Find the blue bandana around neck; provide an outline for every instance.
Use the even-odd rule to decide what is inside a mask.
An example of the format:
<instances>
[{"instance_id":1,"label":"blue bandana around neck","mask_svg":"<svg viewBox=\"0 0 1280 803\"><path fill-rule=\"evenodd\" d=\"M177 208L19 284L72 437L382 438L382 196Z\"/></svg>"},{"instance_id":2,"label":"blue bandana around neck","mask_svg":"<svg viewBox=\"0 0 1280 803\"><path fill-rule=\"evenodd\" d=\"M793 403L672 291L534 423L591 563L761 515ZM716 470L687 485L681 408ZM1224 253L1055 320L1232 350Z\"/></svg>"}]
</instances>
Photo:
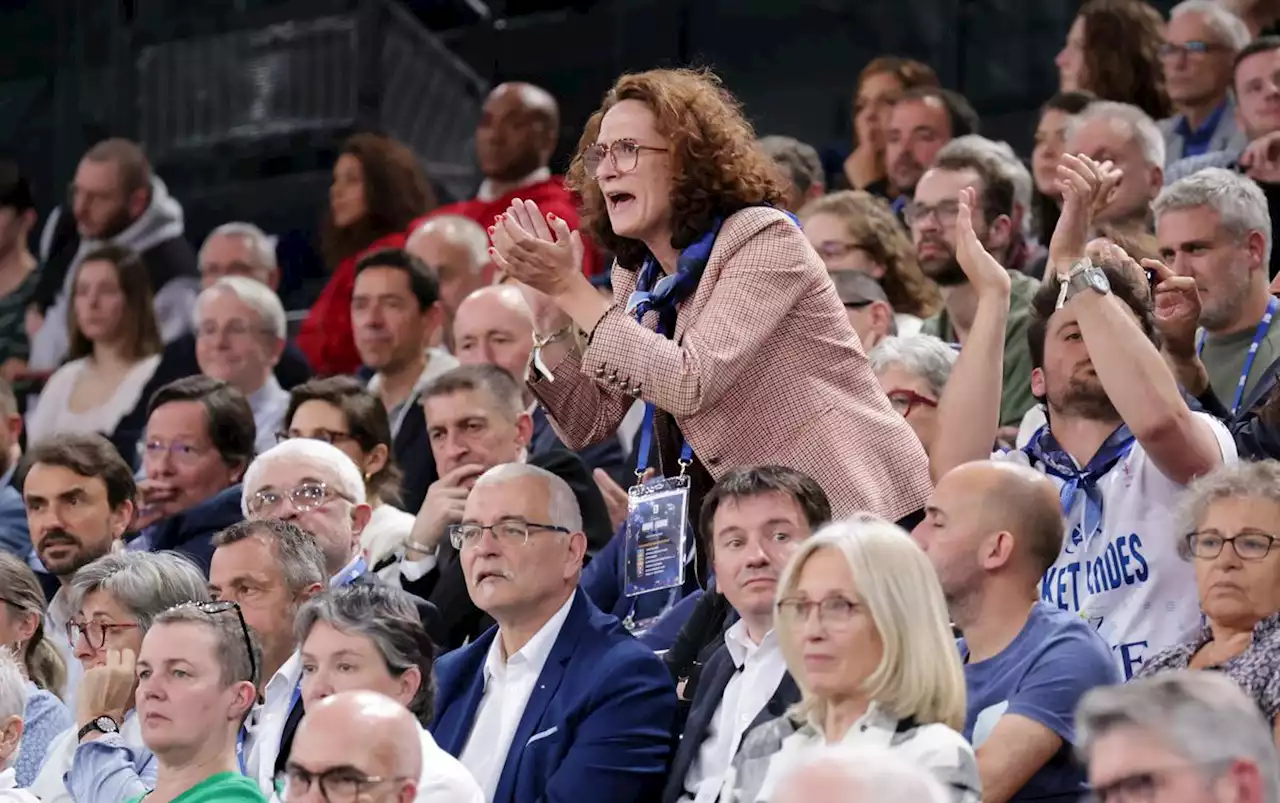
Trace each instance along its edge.
<instances>
[{"instance_id":1,"label":"blue bandana around neck","mask_svg":"<svg viewBox=\"0 0 1280 803\"><path fill-rule=\"evenodd\" d=\"M1136 440L1125 423L1121 424L1105 441L1083 469L1079 468L1072 457L1058 444L1046 425L1038 428L1022 451L1033 461L1043 465L1047 473L1063 481L1060 491L1060 500L1064 515L1069 517L1079 495L1084 494L1085 506L1080 530L1081 538L1087 540L1101 530L1103 514L1102 492L1097 483L1121 460L1129 454Z\"/></svg>"},{"instance_id":2,"label":"blue bandana around neck","mask_svg":"<svg viewBox=\"0 0 1280 803\"><path fill-rule=\"evenodd\" d=\"M695 292L705 270L719 232L724 222L723 218L714 218L710 229L697 240L682 250L677 260L677 271L667 276L652 254L647 257L638 272L636 287L628 299L625 311L640 321L650 310L659 312L659 332L671 338L674 334L677 305ZM798 218L786 211L786 216L799 226Z\"/></svg>"}]
</instances>

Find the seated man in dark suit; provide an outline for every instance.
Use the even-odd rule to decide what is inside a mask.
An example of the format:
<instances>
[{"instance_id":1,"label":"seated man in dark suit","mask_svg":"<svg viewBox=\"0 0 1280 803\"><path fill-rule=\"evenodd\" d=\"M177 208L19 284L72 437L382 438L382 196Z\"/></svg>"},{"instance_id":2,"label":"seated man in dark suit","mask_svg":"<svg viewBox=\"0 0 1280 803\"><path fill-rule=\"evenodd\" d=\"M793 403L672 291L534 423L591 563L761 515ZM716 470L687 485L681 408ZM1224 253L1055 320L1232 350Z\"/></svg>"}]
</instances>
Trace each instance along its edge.
<instances>
[{"instance_id":1,"label":"seated man in dark suit","mask_svg":"<svg viewBox=\"0 0 1280 803\"><path fill-rule=\"evenodd\" d=\"M533 465L513 463L494 467L480 476L468 496L461 524L450 530L472 601L499 623L470 645L442 657L436 662L437 704L431 731L440 746L467 766L491 803L587 800L632 803L654 800L665 780L676 713L676 696L662 662L623 629L617 619L599 611L577 587L587 543L574 493L562 479Z\"/></svg>"},{"instance_id":2,"label":"seated man in dark suit","mask_svg":"<svg viewBox=\"0 0 1280 803\"><path fill-rule=\"evenodd\" d=\"M706 496L700 515L700 529L710 545L718 592L707 596L723 596L739 618L727 629L696 675L684 677L681 686L681 698L692 701L662 798L663 803L707 803L718 799L724 776L747 733L757 725L780 716L801 697L787 670L773 627L773 604L778 578L795 548L832 515L828 498L814 480L802 473L782 466L736 468L720 480Z\"/></svg>"},{"instance_id":3,"label":"seated man in dark suit","mask_svg":"<svg viewBox=\"0 0 1280 803\"><path fill-rule=\"evenodd\" d=\"M243 519L240 508L240 482L255 452L255 430L253 413L243 394L225 382L203 376L192 376L161 387L149 401L147 424L141 447L142 464L146 477L138 485L140 505L134 527L141 532L127 544L127 549L144 551L177 550L190 556L207 575L213 550L212 539L217 532Z\"/></svg>"},{"instance_id":4,"label":"seated man in dark suit","mask_svg":"<svg viewBox=\"0 0 1280 803\"><path fill-rule=\"evenodd\" d=\"M453 328L456 357L464 365L486 363L499 366L518 379L523 379L528 371L534 343L534 317L520 290L511 284L482 287L468 295L457 308ZM627 464L626 453L615 434L575 452L589 470L601 469L623 488L634 483L634 475ZM555 433L545 410L526 389L523 397L533 423L533 432L529 450L532 456L567 448Z\"/></svg>"},{"instance_id":5,"label":"seated man in dark suit","mask_svg":"<svg viewBox=\"0 0 1280 803\"><path fill-rule=\"evenodd\" d=\"M443 617L447 635L444 647L455 648L483 632L490 625L469 598L456 552L447 538L447 526L460 522L469 492L477 477L497 464L526 462L541 467L560 477L572 488L583 516L589 552L603 548L613 533L605 504L588 470L576 455L566 450L553 450L537 455L528 454L533 422L524 407L522 387L504 369L487 363L460 367L441 375L422 391L422 404L426 416L431 449L441 473L440 479L430 485L406 545L401 568L401 584L404 589L434 603Z\"/></svg>"}]
</instances>

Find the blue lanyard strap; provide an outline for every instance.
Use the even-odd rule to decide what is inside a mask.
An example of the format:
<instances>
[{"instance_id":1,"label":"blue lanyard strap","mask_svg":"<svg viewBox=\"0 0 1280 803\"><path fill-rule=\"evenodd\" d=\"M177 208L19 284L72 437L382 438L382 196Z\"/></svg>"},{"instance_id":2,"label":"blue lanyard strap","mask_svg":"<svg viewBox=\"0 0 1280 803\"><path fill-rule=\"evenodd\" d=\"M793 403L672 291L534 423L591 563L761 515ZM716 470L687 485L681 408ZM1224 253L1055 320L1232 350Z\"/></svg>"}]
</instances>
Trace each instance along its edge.
<instances>
[{"instance_id":1,"label":"blue lanyard strap","mask_svg":"<svg viewBox=\"0 0 1280 803\"><path fill-rule=\"evenodd\" d=\"M1230 410L1233 416L1237 413L1242 403L1248 379L1252 369L1257 353L1263 340L1267 336L1275 313L1280 303L1275 297L1271 297L1266 310L1256 329L1255 334L1245 358L1242 372L1237 383L1233 402ZM1202 331L1198 346L1198 355L1202 354L1207 339Z\"/></svg>"}]
</instances>

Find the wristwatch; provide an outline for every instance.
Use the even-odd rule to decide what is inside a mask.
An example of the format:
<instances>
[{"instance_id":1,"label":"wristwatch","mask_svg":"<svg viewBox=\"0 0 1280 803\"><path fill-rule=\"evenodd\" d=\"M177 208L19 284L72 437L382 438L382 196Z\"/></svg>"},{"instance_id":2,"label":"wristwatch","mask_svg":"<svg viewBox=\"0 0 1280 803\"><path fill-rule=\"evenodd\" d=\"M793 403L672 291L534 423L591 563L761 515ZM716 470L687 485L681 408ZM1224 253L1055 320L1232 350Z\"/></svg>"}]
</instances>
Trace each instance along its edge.
<instances>
[{"instance_id":1,"label":"wristwatch","mask_svg":"<svg viewBox=\"0 0 1280 803\"><path fill-rule=\"evenodd\" d=\"M1105 296L1111 292L1110 284L1105 273L1099 268L1093 265L1090 259L1086 257L1073 264L1070 270L1065 276L1060 275L1061 288L1056 308L1060 309L1072 298L1079 293L1087 290L1091 290Z\"/></svg>"},{"instance_id":2,"label":"wristwatch","mask_svg":"<svg viewBox=\"0 0 1280 803\"><path fill-rule=\"evenodd\" d=\"M96 731L105 734L119 733L119 726L114 719L108 716L98 716L80 729L77 736L77 741L82 740L89 734Z\"/></svg>"}]
</instances>

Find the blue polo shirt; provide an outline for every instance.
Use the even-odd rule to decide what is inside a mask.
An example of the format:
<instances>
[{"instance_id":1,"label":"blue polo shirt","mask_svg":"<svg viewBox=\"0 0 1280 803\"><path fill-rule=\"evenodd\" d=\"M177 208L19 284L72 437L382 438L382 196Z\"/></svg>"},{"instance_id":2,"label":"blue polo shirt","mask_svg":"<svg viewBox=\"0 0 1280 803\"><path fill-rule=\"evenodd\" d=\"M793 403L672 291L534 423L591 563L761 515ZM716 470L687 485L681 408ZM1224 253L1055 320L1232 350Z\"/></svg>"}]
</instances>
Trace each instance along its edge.
<instances>
[{"instance_id":1,"label":"blue polo shirt","mask_svg":"<svg viewBox=\"0 0 1280 803\"><path fill-rule=\"evenodd\" d=\"M1183 147L1181 158L1200 155L1209 152L1211 141L1227 109L1228 103L1224 100L1213 112L1199 128L1191 130L1186 117L1182 115L1177 124L1177 132L1183 139Z\"/></svg>"}]
</instances>

